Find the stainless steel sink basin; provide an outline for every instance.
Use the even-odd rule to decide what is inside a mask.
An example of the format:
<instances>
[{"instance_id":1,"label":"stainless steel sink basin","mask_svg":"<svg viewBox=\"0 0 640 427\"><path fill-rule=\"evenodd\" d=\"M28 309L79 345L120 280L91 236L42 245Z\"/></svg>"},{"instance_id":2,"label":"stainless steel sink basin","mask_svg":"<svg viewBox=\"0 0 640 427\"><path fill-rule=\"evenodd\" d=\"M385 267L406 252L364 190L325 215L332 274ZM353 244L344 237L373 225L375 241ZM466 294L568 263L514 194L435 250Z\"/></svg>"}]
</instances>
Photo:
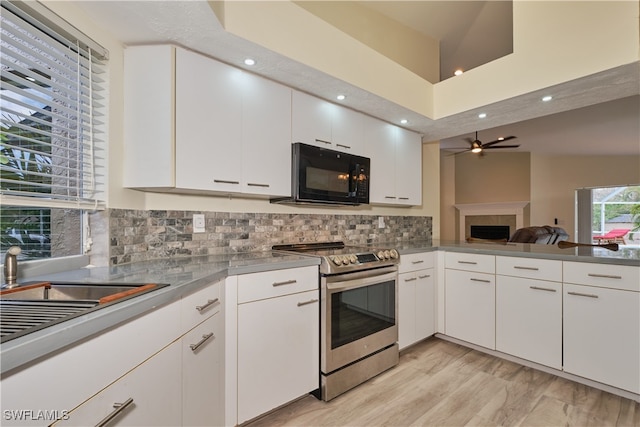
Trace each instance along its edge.
<instances>
[{"instance_id":1,"label":"stainless steel sink basin","mask_svg":"<svg viewBox=\"0 0 640 427\"><path fill-rule=\"evenodd\" d=\"M24 284L15 288L0 291L0 344L5 342L98 309L157 290L168 285L164 284L151 284L139 283L115 284L111 283L101 284L71 283L61 282L39 282Z\"/></svg>"},{"instance_id":2,"label":"stainless steel sink basin","mask_svg":"<svg viewBox=\"0 0 640 427\"><path fill-rule=\"evenodd\" d=\"M157 284L95 284L42 282L37 284L25 285L19 287L2 291L0 293L0 300L61 301L88 301L100 303L105 303L114 301L118 299L130 296L156 288Z\"/></svg>"}]
</instances>

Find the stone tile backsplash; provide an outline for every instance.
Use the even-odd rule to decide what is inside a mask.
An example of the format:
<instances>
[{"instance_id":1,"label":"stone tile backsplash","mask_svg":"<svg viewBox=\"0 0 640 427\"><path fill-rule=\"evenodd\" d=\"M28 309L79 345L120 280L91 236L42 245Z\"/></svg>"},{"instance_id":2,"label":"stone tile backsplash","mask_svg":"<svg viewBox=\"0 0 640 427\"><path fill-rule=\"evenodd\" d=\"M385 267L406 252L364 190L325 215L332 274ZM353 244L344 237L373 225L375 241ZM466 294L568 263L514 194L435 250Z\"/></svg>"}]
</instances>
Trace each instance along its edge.
<instances>
[{"instance_id":1,"label":"stone tile backsplash","mask_svg":"<svg viewBox=\"0 0 640 427\"><path fill-rule=\"evenodd\" d=\"M182 256L219 254L270 250L273 244L338 241L342 240L351 245L432 239L432 218L421 216L382 216L385 228L378 228L379 216L365 215L251 213L205 212L206 233L193 233L193 214L203 212L187 211L174 211L110 209L108 213L110 239L109 246L109 265L116 265L153 259Z\"/></svg>"}]
</instances>

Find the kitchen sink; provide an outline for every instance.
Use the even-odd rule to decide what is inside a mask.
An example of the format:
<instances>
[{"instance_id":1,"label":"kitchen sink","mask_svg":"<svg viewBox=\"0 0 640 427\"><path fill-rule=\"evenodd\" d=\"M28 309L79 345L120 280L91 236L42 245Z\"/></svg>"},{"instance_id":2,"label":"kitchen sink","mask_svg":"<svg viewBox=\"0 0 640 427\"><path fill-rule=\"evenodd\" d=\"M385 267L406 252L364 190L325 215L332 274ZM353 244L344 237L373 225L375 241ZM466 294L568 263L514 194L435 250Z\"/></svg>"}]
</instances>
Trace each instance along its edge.
<instances>
[{"instance_id":1,"label":"kitchen sink","mask_svg":"<svg viewBox=\"0 0 640 427\"><path fill-rule=\"evenodd\" d=\"M112 283L96 284L61 282L36 282L27 283L15 288L0 291L0 343L2 343L101 308L157 290L168 285L152 283L116 284Z\"/></svg>"}]
</instances>

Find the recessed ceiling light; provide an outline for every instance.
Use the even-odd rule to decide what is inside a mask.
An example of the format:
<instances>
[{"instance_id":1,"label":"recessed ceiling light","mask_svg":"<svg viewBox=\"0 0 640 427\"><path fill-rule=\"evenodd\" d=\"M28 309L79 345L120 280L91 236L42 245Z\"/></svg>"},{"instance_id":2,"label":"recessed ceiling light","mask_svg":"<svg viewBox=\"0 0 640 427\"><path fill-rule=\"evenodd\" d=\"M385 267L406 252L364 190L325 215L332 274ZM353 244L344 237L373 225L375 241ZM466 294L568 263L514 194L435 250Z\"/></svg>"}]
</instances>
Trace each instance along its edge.
<instances>
[{"instance_id":1,"label":"recessed ceiling light","mask_svg":"<svg viewBox=\"0 0 640 427\"><path fill-rule=\"evenodd\" d=\"M401 119L400 122L402 124L407 124L408 122L408 120L406 119Z\"/></svg>"},{"instance_id":2,"label":"recessed ceiling light","mask_svg":"<svg viewBox=\"0 0 640 427\"><path fill-rule=\"evenodd\" d=\"M256 61L254 59L250 58L246 58L244 61L244 64L250 66L252 66L256 64Z\"/></svg>"},{"instance_id":3,"label":"recessed ceiling light","mask_svg":"<svg viewBox=\"0 0 640 427\"><path fill-rule=\"evenodd\" d=\"M458 69L454 71L454 75L457 76L461 75L463 74L463 70L462 69Z\"/></svg>"},{"instance_id":4,"label":"recessed ceiling light","mask_svg":"<svg viewBox=\"0 0 640 427\"><path fill-rule=\"evenodd\" d=\"M487 114L485 113L481 113L477 116L482 119L487 117Z\"/></svg>"},{"instance_id":5,"label":"recessed ceiling light","mask_svg":"<svg viewBox=\"0 0 640 427\"><path fill-rule=\"evenodd\" d=\"M552 96L546 95L548 96L544 96L542 99L542 101L547 102L551 100L552 100Z\"/></svg>"},{"instance_id":6,"label":"recessed ceiling light","mask_svg":"<svg viewBox=\"0 0 640 427\"><path fill-rule=\"evenodd\" d=\"M497 140L501 141L505 139L504 137L498 137Z\"/></svg>"},{"instance_id":7,"label":"recessed ceiling light","mask_svg":"<svg viewBox=\"0 0 640 427\"><path fill-rule=\"evenodd\" d=\"M345 95L341 94L336 96L337 100L343 100L347 97Z\"/></svg>"}]
</instances>

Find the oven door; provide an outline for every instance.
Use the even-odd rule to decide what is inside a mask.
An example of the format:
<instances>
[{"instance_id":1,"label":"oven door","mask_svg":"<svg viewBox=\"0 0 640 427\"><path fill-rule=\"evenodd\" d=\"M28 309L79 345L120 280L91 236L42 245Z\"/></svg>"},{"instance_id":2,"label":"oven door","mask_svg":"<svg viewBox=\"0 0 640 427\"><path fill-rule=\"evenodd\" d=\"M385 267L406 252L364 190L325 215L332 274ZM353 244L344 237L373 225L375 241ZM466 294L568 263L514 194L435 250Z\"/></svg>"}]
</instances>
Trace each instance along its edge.
<instances>
[{"instance_id":1,"label":"oven door","mask_svg":"<svg viewBox=\"0 0 640 427\"><path fill-rule=\"evenodd\" d=\"M398 338L397 319L397 267L393 266L350 273L321 277L321 372L326 374L396 343Z\"/></svg>"}]
</instances>

